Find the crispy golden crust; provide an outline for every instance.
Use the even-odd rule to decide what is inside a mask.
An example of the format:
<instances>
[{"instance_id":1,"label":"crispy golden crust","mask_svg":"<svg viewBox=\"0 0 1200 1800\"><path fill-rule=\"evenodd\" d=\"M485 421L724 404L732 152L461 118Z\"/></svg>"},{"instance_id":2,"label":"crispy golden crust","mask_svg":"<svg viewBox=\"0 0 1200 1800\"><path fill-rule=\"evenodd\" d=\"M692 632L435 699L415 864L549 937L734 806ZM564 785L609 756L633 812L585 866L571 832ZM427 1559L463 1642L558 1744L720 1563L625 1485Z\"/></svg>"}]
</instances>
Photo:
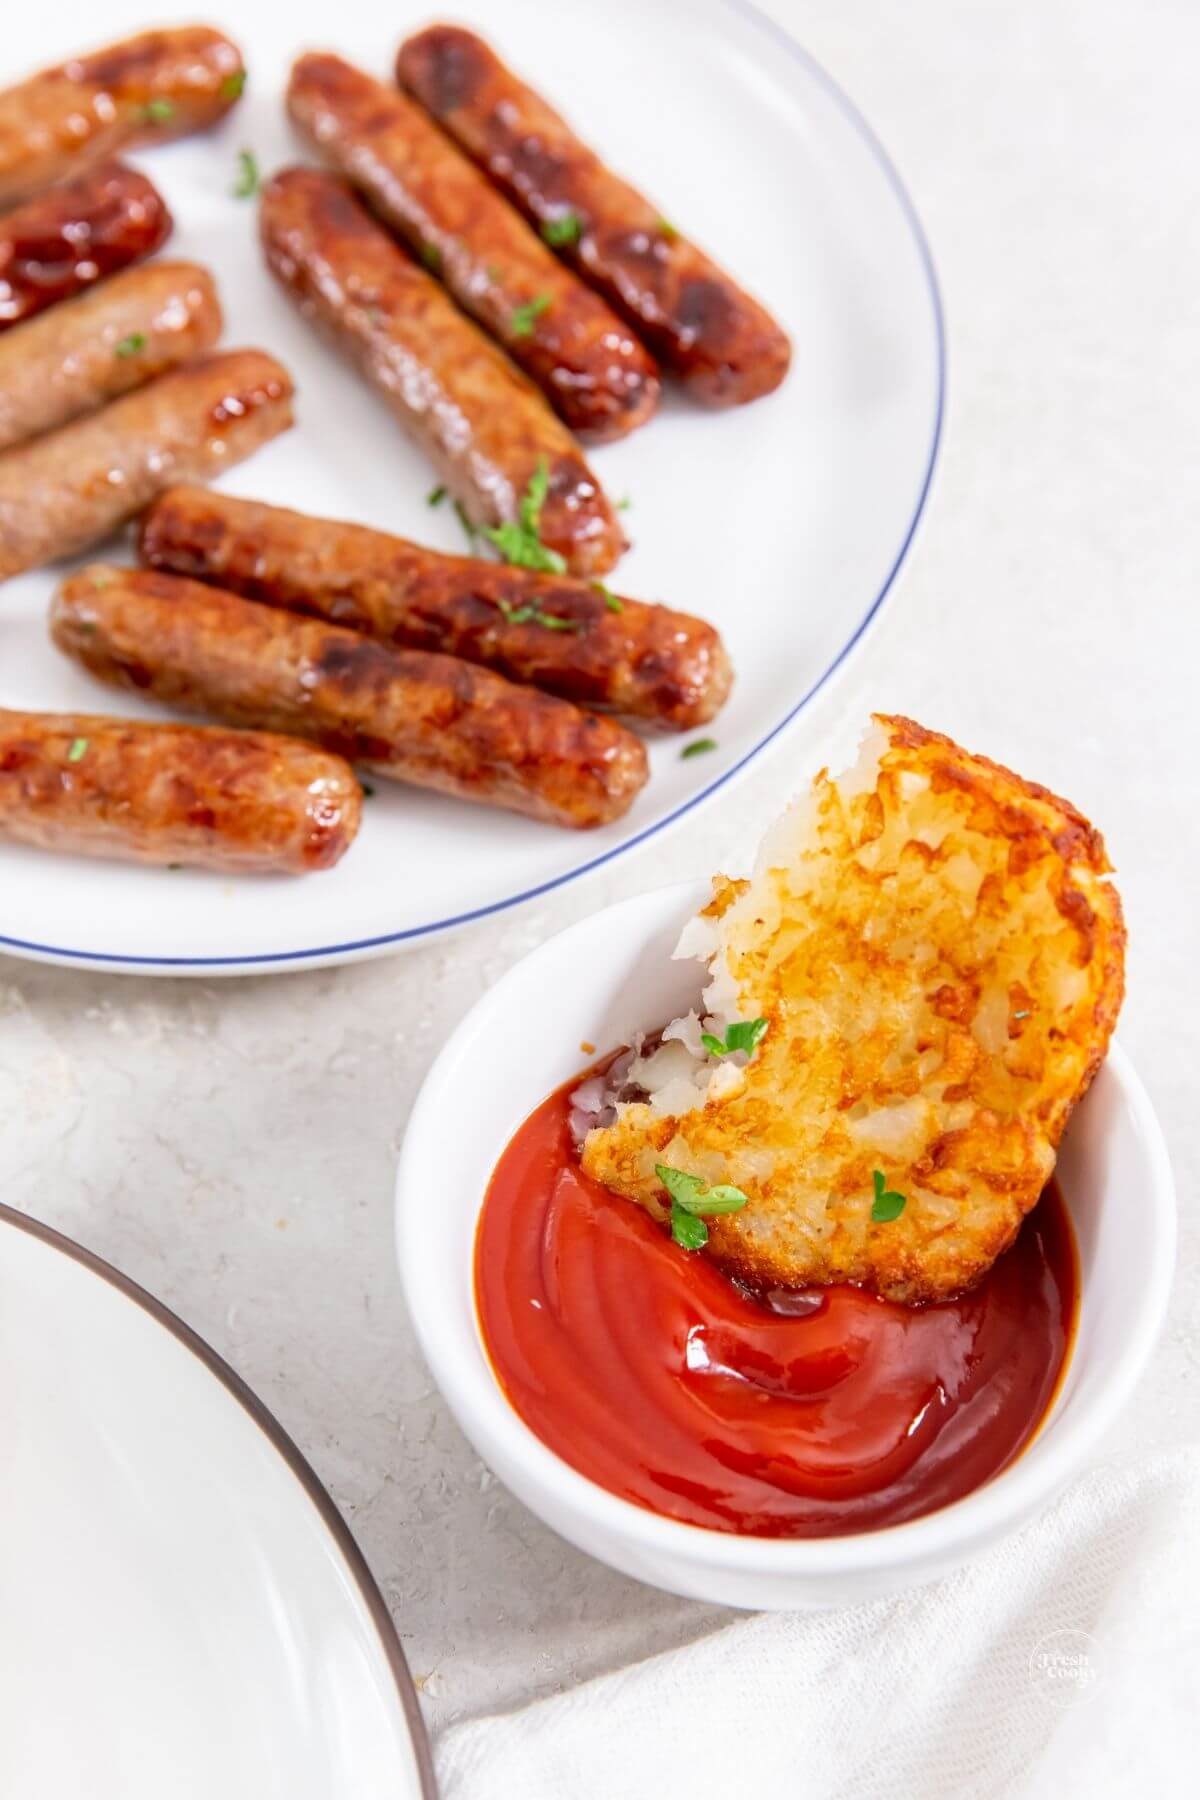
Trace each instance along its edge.
<instances>
[{"instance_id":1,"label":"crispy golden crust","mask_svg":"<svg viewBox=\"0 0 1200 1800\"><path fill-rule=\"evenodd\" d=\"M750 1200L744 1211L710 1220L710 1254L753 1282L799 1286L851 1280L908 1303L940 1299L973 1285L1011 1241L1048 1180L1067 1119L1104 1057L1123 996L1124 923L1101 836L1070 803L905 718L879 716L869 759L837 783L825 771L769 837L751 883L720 885L706 916L716 944L708 1004L738 1018L767 1017L770 1026L745 1074L692 1110L664 1114L645 1104L623 1107L615 1126L591 1133L583 1148L586 1171L662 1216L665 1195L652 1170L661 1161L743 1188ZM894 1222L872 1222L874 1170L908 1200Z\"/></svg>"}]
</instances>

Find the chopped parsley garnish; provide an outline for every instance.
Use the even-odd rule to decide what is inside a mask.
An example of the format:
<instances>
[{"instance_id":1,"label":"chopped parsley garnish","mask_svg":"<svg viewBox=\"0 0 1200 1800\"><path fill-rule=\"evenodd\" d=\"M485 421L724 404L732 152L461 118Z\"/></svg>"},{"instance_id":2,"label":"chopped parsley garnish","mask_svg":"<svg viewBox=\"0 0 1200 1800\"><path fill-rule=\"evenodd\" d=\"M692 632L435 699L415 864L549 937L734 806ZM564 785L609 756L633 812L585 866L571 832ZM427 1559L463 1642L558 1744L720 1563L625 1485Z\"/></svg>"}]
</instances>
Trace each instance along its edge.
<instances>
[{"instance_id":1,"label":"chopped parsley garnish","mask_svg":"<svg viewBox=\"0 0 1200 1800\"><path fill-rule=\"evenodd\" d=\"M473 524L461 502L456 499L453 504L456 515L469 543L474 546L478 533L476 526Z\"/></svg>"},{"instance_id":2,"label":"chopped parsley garnish","mask_svg":"<svg viewBox=\"0 0 1200 1800\"><path fill-rule=\"evenodd\" d=\"M167 122L173 117L176 109L173 102L164 98L154 98L139 109L139 115L143 122L158 124Z\"/></svg>"},{"instance_id":3,"label":"chopped parsley garnish","mask_svg":"<svg viewBox=\"0 0 1200 1800\"><path fill-rule=\"evenodd\" d=\"M574 631L581 628L581 622L549 613L530 603L518 604L499 599L495 602L503 615L506 623L517 625L532 622L549 630Z\"/></svg>"},{"instance_id":4,"label":"chopped parsley garnish","mask_svg":"<svg viewBox=\"0 0 1200 1800\"><path fill-rule=\"evenodd\" d=\"M541 227L541 234L545 242L552 247L560 247L577 243L582 233L582 221L579 215L572 210L568 210L563 213L545 221Z\"/></svg>"},{"instance_id":5,"label":"chopped parsley garnish","mask_svg":"<svg viewBox=\"0 0 1200 1800\"><path fill-rule=\"evenodd\" d=\"M884 1173L877 1169L872 1172L874 1198L871 1213L872 1222L884 1223L895 1221L903 1212L907 1203L907 1197L899 1192L887 1189Z\"/></svg>"},{"instance_id":6,"label":"chopped parsley garnish","mask_svg":"<svg viewBox=\"0 0 1200 1800\"><path fill-rule=\"evenodd\" d=\"M633 504L631 496L626 495L616 502L616 510L621 511L627 511L631 509Z\"/></svg>"},{"instance_id":7,"label":"chopped parsley garnish","mask_svg":"<svg viewBox=\"0 0 1200 1800\"><path fill-rule=\"evenodd\" d=\"M240 69L225 77L221 84L219 92L222 99L232 101L239 99L245 88L247 77L245 69Z\"/></svg>"},{"instance_id":8,"label":"chopped parsley garnish","mask_svg":"<svg viewBox=\"0 0 1200 1800\"><path fill-rule=\"evenodd\" d=\"M439 484L432 489L427 496L426 502L429 507L438 507L446 497L447 491L445 486Z\"/></svg>"},{"instance_id":9,"label":"chopped parsley garnish","mask_svg":"<svg viewBox=\"0 0 1200 1800\"><path fill-rule=\"evenodd\" d=\"M591 584L594 591L598 592L602 597L608 610L615 613L621 613L624 609L624 601L615 594L601 580L594 580Z\"/></svg>"},{"instance_id":10,"label":"chopped parsley garnish","mask_svg":"<svg viewBox=\"0 0 1200 1800\"><path fill-rule=\"evenodd\" d=\"M703 1178L667 1165L655 1164L655 1172L672 1200L670 1220L672 1236L683 1248L691 1250L702 1248L708 1240L708 1231L700 1215L728 1214L740 1210L747 1204L748 1198L742 1190L729 1184L717 1184L707 1188Z\"/></svg>"},{"instance_id":11,"label":"chopped parsley garnish","mask_svg":"<svg viewBox=\"0 0 1200 1800\"><path fill-rule=\"evenodd\" d=\"M146 334L138 332L129 335L118 342L115 347L115 355L123 359L133 356L145 349L148 340Z\"/></svg>"},{"instance_id":12,"label":"chopped parsley garnish","mask_svg":"<svg viewBox=\"0 0 1200 1800\"><path fill-rule=\"evenodd\" d=\"M703 1248L708 1240L708 1229L702 1218L694 1216L674 1201L671 1206L670 1219L671 1234L674 1241L686 1250L698 1250Z\"/></svg>"},{"instance_id":13,"label":"chopped parsley garnish","mask_svg":"<svg viewBox=\"0 0 1200 1800\"><path fill-rule=\"evenodd\" d=\"M419 253L421 262L428 271L435 274L440 273L442 262L441 252L436 245L426 242L421 245Z\"/></svg>"},{"instance_id":14,"label":"chopped parsley garnish","mask_svg":"<svg viewBox=\"0 0 1200 1800\"><path fill-rule=\"evenodd\" d=\"M68 749L66 761L70 764L75 764L82 760L89 746L89 740L84 737L77 737L71 743Z\"/></svg>"},{"instance_id":15,"label":"chopped parsley garnish","mask_svg":"<svg viewBox=\"0 0 1200 1800\"><path fill-rule=\"evenodd\" d=\"M667 242L673 242L678 239L679 233L676 227L664 216L658 215L655 221L655 226L659 235Z\"/></svg>"},{"instance_id":16,"label":"chopped parsley garnish","mask_svg":"<svg viewBox=\"0 0 1200 1800\"><path fill-rule=\"evenodd\" d=\"M717 740L711 737L707 737L694 740L682 748L680 752L681 758L686 760L698 755L712 751L718 748Z\"/></svg>"},{"instance_id":17,"label":"chopped parsley garnish","mask_svg":"<svg viewBox=\"0 0 1200 1800\"><path fill-rule=\"evenodd\" d=\"M535 608L530 604L518 605L499 598L496 603L502 613L506 623L517 625L529 622L535 617Z\"/></svg>"},{"instance_id":18,"label":"chopped parsley garnish","mask_svg":"<svg viewBox=\"0 0 1200 1800\"><path fill-rule=\"evenodd\" d=\"M254 153L248 149L242 149L238 154L239 175L231 191L235 198L251 198L258 190L260 183L260 175L258 162Z\"/></svg>"},{"instance_id":19,"label":"chopped parsley garnish","mask_svg":"<svg viewBox=\"0 0 1200 1800\"><path fill-rule=\"evenodd\" d=\"M702 1033L701 1042L711 1055L724 1056L740 1051L752 1053L768 1029L768 1021L764 1017L748 1021L735 1021L729 1025L724 1040L710 1033Z\"/></svg>"},{"instance_id":20,"label":"chopped parsley garnish","mask_svg":"<svg viewBox=\"0 0 1200 1800\"><path fill-rule=\"evenodd\" d=\"M551 296L543 293L517 307L511 314L509 325L511 335L516 338L524 338L532 335L536 321L551 307Z\"/></svg>"},{"instance_id":21,"label":"chopped parsley garnish","mask_svg":"<svg viewBox=\"0 0 1200 1800\"><path fill-rule=\"evenodd\" d=\"M539 535L540 517L549 487L548 465L544 456L539 462L520 501L518 520L506 522L498 527L485 528L483 535L496 546L504 560L510 564L538 571L564 573L567 564L560 553L542 543ZM554 629L573 629L573 622L559 621Z\"/></svg>"}]
</instances>

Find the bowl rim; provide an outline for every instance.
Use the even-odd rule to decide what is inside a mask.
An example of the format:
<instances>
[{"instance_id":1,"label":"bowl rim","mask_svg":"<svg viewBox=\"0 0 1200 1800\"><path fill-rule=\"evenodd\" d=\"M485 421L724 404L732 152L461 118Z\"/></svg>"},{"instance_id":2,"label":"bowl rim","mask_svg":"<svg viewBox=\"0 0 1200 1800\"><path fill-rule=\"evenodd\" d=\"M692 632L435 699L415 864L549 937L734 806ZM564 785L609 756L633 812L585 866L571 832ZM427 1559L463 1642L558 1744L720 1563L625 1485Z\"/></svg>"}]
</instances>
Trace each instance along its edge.
<instances>
[{"instance_id":1,"label":"bowl rim","mask_svg":"<svg viewBox=\"0 0 1200 1800\"><path fill-rule=\"evenodd\" d=\"M552 1496L558 1510L598 1534L694 1567L793 1577L849 1575L950 1557L1009 1530L1051 1499L1081 1466L1124 1407L1155 1346L1167 1309L1175 1267L1176 1205L1173 1175L1164 1137L1147 1091L1120 1042L1112 1040L1104 1063L1130 1113L1146 1167L1145 1223L1150 1275L1130 1296L1122 1312L1123 1334L1109 1379L1069 1414L1058 1413L1063 1381L1041 1424L1014 1461L970 1493L916 1519L845 1535L793 1538L730 1533L668 1517L615 1494L574 1468L543 1442L514 1409L492 1367L478 1318L472 1228L464 1285L452 1302L466 1305L479 1354L478 1366L454 1353L441 1339L447 1296L422 1260L421 1202L407 1198L429 1190L417 1173L428 1143L434 1150L444 1130L452 1069L474 1040L483 1013L509 1005L553 947L603 929L611 937L640 917L706 900L710 883L689 881L650 889L592 913L537 944L476 1000L442 1047L426 1074L405 1129L395 1189L396 1246L403 1289L417 1338L435 1381L468 1439L509 1486L508 1470L520 1471L519 1498L540 1513L532 1494ZM530 1097L529 1112L545 1096Z\"/></svg>"}]
</instances>

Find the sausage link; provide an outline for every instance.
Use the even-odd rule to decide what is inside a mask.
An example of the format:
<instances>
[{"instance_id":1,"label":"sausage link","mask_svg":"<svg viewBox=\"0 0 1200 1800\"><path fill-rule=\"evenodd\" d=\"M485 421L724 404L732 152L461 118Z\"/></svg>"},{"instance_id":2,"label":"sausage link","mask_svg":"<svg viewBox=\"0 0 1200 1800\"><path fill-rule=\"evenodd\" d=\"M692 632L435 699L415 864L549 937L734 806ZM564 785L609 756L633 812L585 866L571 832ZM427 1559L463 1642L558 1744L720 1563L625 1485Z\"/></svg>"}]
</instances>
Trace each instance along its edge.
<instances>
[{"instance_id":1,"label":"sausage link","mask_svg":"<svg viewBox=\"0 0 1200 1800\"><path fill-rule=\"evenodd\" d=\"M617 597L599 586L433 551L367 527L320 519L224 494L183 487L169 490L144 514L139 535L142 560L153 567L195 577L253 599L353 628L389 645L450 653L592 708L620 712L672 729L689 729L711 719L729 694L733 674L719 634L703 621L665 607Z\"/></svg>"},{"instance_id":2,"label":"sausage link","mask_svg":"<svg viewBox=\"0 0 1200 1800\"><path fill-rule=\"evenodd\" d=\"M540 229L554 233L569 219L574 235L561 243L560 252L624 316L696 397L715 408L747 403L776 389L788 371L790 342L772 316L696 246L683 237L641 193L609 171L551 107L507 68L484 41L466 29L437 24L410 37L398 52L397 79Z\"/></svg>"},{"instance_id":3,"label":"sausage link","mask_svg":"<svg viewBox=\"0 0 1200 1800\"><path fill-rule=\"evenodd\" d=\"M163 199L143 175L118 163L107 163L0 216L0 333L158 250L170 233L173 222Z\"/></svg>"},{"instance_id":4,"label":"sausage link","mask_svg":"<svg viewBox=\"0 0 1200 1800\"><path fill-rule=\"evenodd\" d=\"M212 278L206 270L193 263L157 262L147 267L132 269L0 337L0 450L64 424L212 348L221 332L221 312Z\"/></svg>"},{"instance_id":5,"label":"sausage link","mask_svg":"<svg viewBox=\"0 0 1200 1800\"><path fill-rule=\"evenodd\" d=\"M387 649L351 631L309 621L182 578L95 565L64 581L51 608L51 631L57 646L104 680L225 721L306 737L389 778L576 828L604 824L625 812L648 776L644 746L623 727L452 657Z\"/></svg>"},{"instance_id":6,"label":"sausage link","mask_svg":"<svg viewBox=\"0 0 1200 1800\"><path fill-rule=\"evenodd\" d=\"M261 350L219 352L165 375L88 416L0 454L0 579L74 553L108 536L171 484L211 479L290 426L292 384L285 369Z\"/></svg>"},{"instance_id":7,"label":"sausage link","mask_svg":"<svg viewBox=\"0 0 1200 1800\"><path fill-rule=\"evenodd\" d=\"M0 205L34 193L134 144L167 140L211 125L234 104L246 80L240 52L226 37L206 26L152 31L70 60L0 92Z\"/></svg>"},{"instance_id":8,"label":"sausage link","mask_svg":"<svg viewBox=\"0 0 1200 1800\"><path fill-rule=\"evenodd\" d=\"M158 864L178 864L243 873L303 873L333 867L354 839L361 819L362 793L346 761L300 742L263 733L123 720L105 716L59 715L0 710L0 836L45 850Z\"/></svg>"},{"instance_id":9,"label":"sausage link","mask_svg":"<svg viewBox=\"0 0 1200 1800\"><path fill-rule=\"evenodd\" d=\"M358 203L343 182L316 170L295 167L275 176L262 193L262 239L269 266L303 311L337 341L381 394L403 426L421 445L474 526L496 526L519 518L521 499L541 467L549 473L549 488L540 519L540 539L578 574L604 574L625 547L617 517L574 441L537 391L453 304L439 284L412 262Z\"/></svg>"},{"instance_id":10,"label":"sausage link","mask_svg":"<svg viewBox=\"0 0 1200 1800\"><path fill-rule=\"evenodd\" d=\"M656 408L661 388L653 361L622 319L559 261L488 181L409 100L333 54L307 54L294 65L286 99L291 118L342 175L364 194L375 213L403 238L447 288L459 305L488 331L537 384L572 431L597 443L622 437L646 420Z\"/></svg>"}]
</instances>

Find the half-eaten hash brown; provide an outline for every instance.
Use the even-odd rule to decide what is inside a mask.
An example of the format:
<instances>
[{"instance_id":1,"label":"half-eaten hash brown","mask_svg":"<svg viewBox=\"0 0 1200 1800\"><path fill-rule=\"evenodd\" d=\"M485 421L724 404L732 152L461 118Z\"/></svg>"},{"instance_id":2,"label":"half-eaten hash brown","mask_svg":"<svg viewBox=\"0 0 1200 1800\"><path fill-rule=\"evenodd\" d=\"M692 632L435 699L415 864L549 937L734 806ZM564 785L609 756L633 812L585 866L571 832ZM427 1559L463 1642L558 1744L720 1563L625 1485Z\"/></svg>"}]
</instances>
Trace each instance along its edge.
<instances>
[{"instance_id":1,"label":"half-eaten hash brown","mask_svg":"<svg viewBox=\"0 0 1200 1800\"><path fill-rule=\"evenodd\" d=\"M1049 1178L1066 1121L1103 1059L1123 997L1124 923L1101 836L1068 802L901 716L877 716L856 767L835 781L825 770L769 833L749 882L714 881L714 899L684 931L676 956L700 956L709 966L701 1013L668 1027L662 1049L639 1057L629 1075L650 1097L617 1106L615 1122L587 1133L581 1154L586 1173L665 1219L670 1201L654 1169L658 1163L744 1190L745 1208L709 1220L709 1255L754 1285L800 1287L850 1281L904 1303L945 1299L973 1285L1010 1244ZM768 1027L750 1056L716 1058L700 1044L701 1029L723 1040L729 1023L763 1018ZM907 1199L899 1218L873 1222L876 1172Z\"/></svg>"}]
</instances>

